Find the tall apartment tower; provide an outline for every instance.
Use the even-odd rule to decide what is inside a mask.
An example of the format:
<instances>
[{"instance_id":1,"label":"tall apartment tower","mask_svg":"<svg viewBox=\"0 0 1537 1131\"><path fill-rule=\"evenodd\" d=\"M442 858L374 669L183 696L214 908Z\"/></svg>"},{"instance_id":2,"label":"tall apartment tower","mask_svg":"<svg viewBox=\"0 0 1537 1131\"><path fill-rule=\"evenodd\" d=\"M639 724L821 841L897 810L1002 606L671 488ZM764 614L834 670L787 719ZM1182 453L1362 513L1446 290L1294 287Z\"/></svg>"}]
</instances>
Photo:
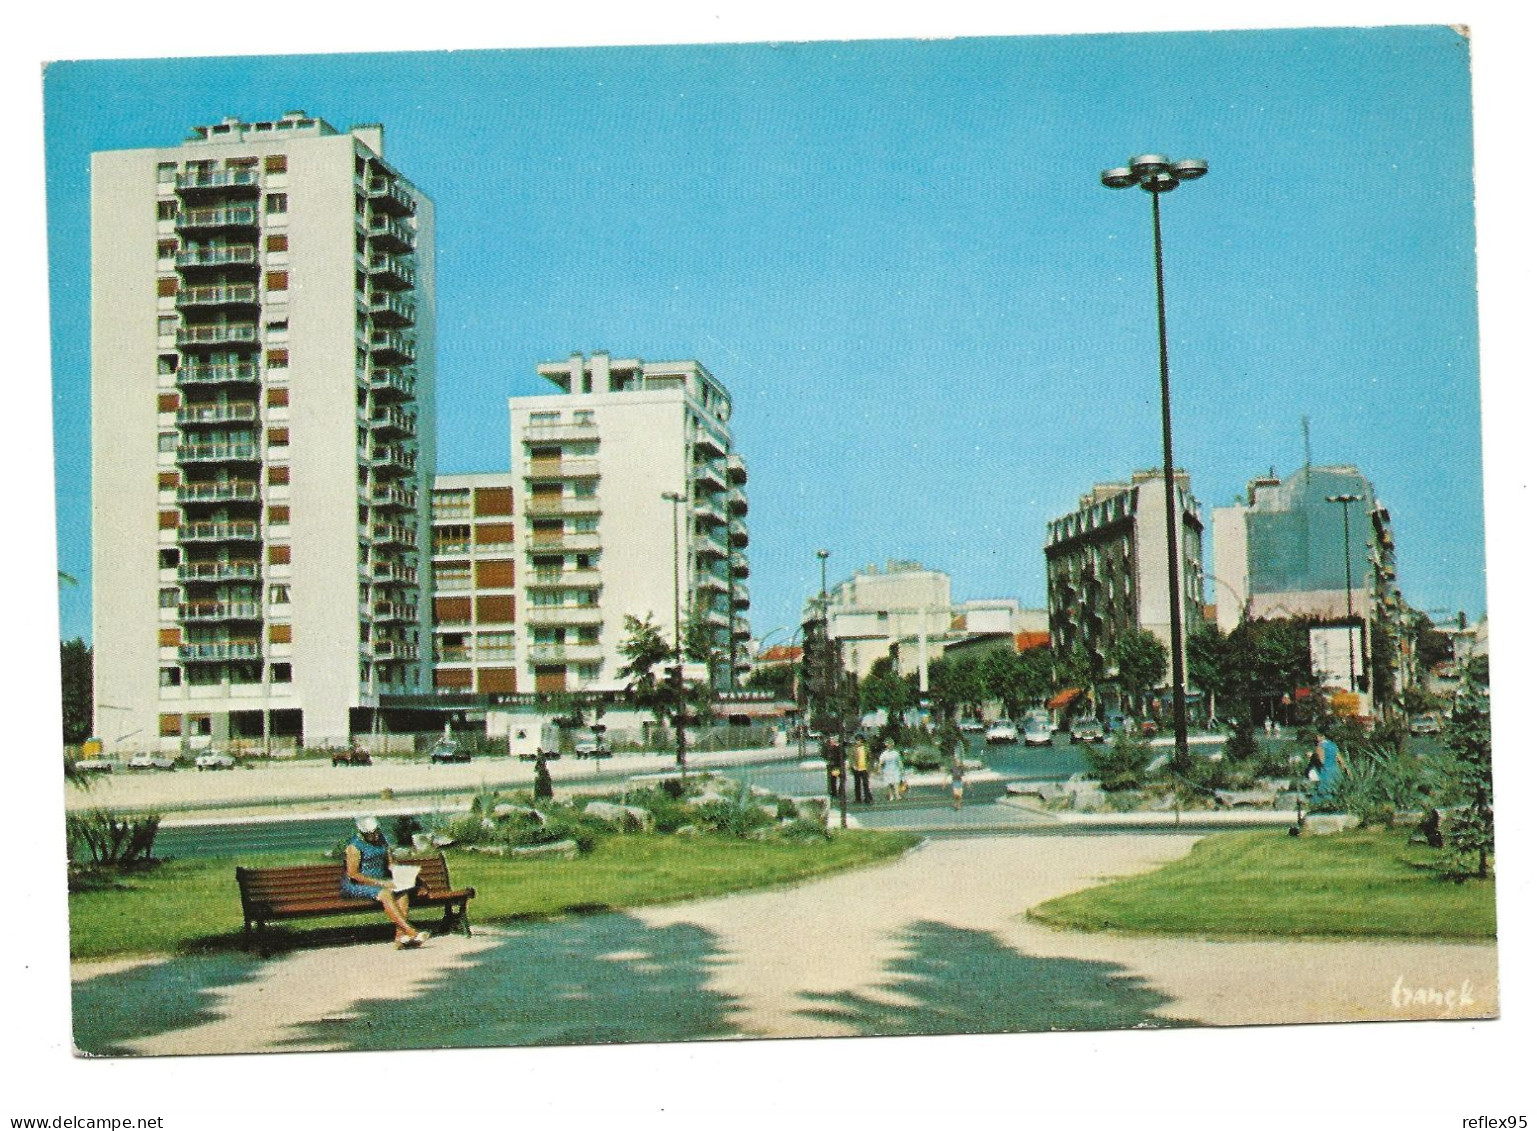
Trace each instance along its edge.
<instances>
[{"instance_id":1,"label":"tall apartment tower","mask_svg":"<svg viewBox=\"0 0 1537 1131\"><path fill-rule=\"evenodd\" d=\"M432 498L432 563L434 594L434 687L438 693L498 694L519 692L516 660L517 570L512 474L505 473L447 474L437 476Z\"/></svg>"},{"instance_id":2,"label":"tall apartment tower","mask_svg":"<svg viewBox=\"0 0 1537 1131\"><path fill-rule=\"evenodd\" d=\"M519 640L520 689L538 692L610 690L623 686L625 617L652 618L670 644L676 638L675 606L685 627L692 616L708 627L714 655L710 679L718 689L732 685L732 670L748 670L746 466L733 449L730 427L731 401L726 389L697 361L649 362L597 354L538 365L538 372L561 392L510 399L512 468L520 497ZM678 586L674 587L675 543Z\"/></svg>"},{"instance_id":3,"label":"tall apartment tower","mask_svg":"<svg viewBox=\"0 0 1537 1131\"><path fill-rule=\"evenodd\" d=\"M294 111L277 120L200 126L177 147L96 152L92 160L92 320L93 623L98 733L127 747L241 740L277 746L344 742L388 696L425 690L431 622L420 555L428 542L428 500L434 465L433 209L430 201L383 158L383 127L368 124L341 133L322 120Z\"/></svg>"},{"instance_id":4,"label":"tall apartment tower","mask_svg":"<svg viewBox=\"0 0 1537 1131\"><path fill-rule=\"evenodd\" d=\"M1172 641L1164 487L1162 470L1135 471L1128 483L1096 484L1073 512L1050 521L1045 552L1048 594L1048 620L1053 656L1064 661L1081 648L1094 671L1105 674L1113 664L1113 649L1121 638L1139 630L1149 631L1169 649ZM1202 620L1202 524L1187 472L1175 471L1176 503L1179 512L1182 622L1185 641Z\"/></svg>"}]
</instances>

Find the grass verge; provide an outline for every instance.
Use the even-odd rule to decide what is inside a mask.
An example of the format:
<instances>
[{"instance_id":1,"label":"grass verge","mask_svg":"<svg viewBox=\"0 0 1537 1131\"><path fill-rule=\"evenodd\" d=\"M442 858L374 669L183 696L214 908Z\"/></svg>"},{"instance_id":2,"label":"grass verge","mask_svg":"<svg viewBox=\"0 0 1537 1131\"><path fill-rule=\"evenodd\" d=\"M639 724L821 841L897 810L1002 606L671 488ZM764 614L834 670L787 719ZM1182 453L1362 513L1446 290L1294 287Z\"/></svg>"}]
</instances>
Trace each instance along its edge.
<instances>
[{"instance_id":1,"label":"grass verge","mask_svg":"<svg viewBox=\"0 0 1537 1131\"><path fill-rule=\"evenodd\" d=\"M918 841L912 834L862 830L812 842L749 841L723 837L688 839L643 836L615 837L601 842L592 853L573 860L514 860L478 854L450 854L450 872L456 885L478 888L470 909L472 923L481 924L678 901L787 883L891 859ZM234 864L257 867L317 862L318 858L252 857L169 861L157 867L109 876L101 886L70 895L70 944L73 959L228 949L242 945L242 920ZM333 923L382 924L382 915L355 916L293 923L295 935Z\"/></svg>"},{"instance_id":2,"label":"grass verge","mask_svg":"<svg viewBox=\"0 0 1537 1131\"><path fill-rule=\"evenodd\" d=\"M1155 871L1055 899L1029 910L1030 918L1063 928L1215 937L1371 937L1458 941L1492 940L1495 936L1494 885L1487 881L1453 882L1442 878L1433 866L1434 850L1405 843L1405 830L1355 830L1326 837L1295 838L1269 831L1223 833L1200 840L1188 856Z\"/></svg>"}]
</instances>

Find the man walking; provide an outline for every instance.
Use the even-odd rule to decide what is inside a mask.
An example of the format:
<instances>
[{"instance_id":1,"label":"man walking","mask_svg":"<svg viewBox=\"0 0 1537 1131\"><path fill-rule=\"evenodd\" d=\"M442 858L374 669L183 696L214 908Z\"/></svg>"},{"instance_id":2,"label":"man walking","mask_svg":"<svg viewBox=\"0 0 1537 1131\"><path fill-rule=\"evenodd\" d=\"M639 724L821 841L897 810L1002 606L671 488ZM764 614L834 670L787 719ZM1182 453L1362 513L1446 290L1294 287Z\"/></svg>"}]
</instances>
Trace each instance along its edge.
<instances>
[{"instance_id":1,"label":"man walking","mask_svg":"<svg viewBox=\"0 0 1537 1131\"><path fill-rule=\"evenodd\" d=\"M855 803L874 804L870 786L870 758L868 744L861 732L856 738L852 753L852 770L855 788Z\"/></svg>"}]
</instances>

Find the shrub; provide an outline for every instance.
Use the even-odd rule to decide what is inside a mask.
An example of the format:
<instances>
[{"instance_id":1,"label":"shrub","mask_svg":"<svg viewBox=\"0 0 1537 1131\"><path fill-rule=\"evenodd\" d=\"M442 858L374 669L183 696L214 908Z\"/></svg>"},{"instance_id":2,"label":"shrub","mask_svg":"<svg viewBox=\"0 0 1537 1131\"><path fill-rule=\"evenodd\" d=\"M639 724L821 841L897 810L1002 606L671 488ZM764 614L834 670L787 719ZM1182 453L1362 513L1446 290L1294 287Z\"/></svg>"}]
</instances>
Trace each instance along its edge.
<instances>
[{"instance_id":1,"label":"shrub","mask_svg":"<svg viewBox=\"0 0 1537 1131\"><path fill-rule=\"evenodd\" d=\"M1233 728L1225 744L1224 757L1231 762L1241 761L1245 762L1252 761L1258 755L1259 749L1251 727L1245 721L1240 721Z\"/></svg>"},{"instance_id":2,"label":"shrub","mask_svg":"<svg viewBox=\"0 0 1537 1131\"><path fill-rule=\"evenodd\" d=\"M1119 731L1108 745L1087 745L1083 750L1093 776L1098 779L1105 790L1111 792L1136 789L1142 785L1152 756L1150 744Z\"/></svg>"},{"instance_id":3,"label":"shrub","mask_svg":"<svg viewBox=\"0 0 1537 1131\"><path fill-rule=\"evenodd\" d=\"M80 863L79 854L82 850L89 858L90 864L97 867L125 867L151 858L153 845L161 818L158 814L135 816L121 816L109 810L95 810L87 813L68 815L66 823L68 852L71 862Z\"/></svg>"},{"instance_id":4,"label":"shrub","mask_svg":"<svg viewBox=\"0 0 1537 1131\"><path fill-rule=\"evenodd\" d=\"M1315 797L1315 806L1357 815L1364 826L1376 822L1391 828L1399 813L1423 808L1431 789L1423 766L1414 758L1401 752L1391 744L1363 741L1348 756L1348 770L1326 791Z\"/></svg>"}]
</instances>

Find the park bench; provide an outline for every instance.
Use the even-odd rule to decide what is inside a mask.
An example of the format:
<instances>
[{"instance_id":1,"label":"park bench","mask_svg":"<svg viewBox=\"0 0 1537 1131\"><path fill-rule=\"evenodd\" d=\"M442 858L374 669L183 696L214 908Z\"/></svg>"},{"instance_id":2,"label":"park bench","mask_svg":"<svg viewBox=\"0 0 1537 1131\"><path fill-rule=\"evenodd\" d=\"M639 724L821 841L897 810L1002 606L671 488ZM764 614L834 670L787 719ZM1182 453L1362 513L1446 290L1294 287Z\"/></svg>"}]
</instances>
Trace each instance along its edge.
<instances>
[{"instance_id":1,"label":"park bench","mask_svg":"<svg viewBox=\"0 0 1537 1131\"><path fill-rule=\"evenodd\" d=\"M376 900L347 898L339 892L346 865L338 862L270 868L236 868L246 935L260 940L268 923L291 919L372 913L384 915ZM442 930L461 927L466 935L471 934L466 906L476 893L473 887L453 889L445 857L439 853L420 857L397 857L394 863L418 865L421 869L417 887L409 897L412 910L427 906L444 908Z\"/></svg>"}]
</instances>

